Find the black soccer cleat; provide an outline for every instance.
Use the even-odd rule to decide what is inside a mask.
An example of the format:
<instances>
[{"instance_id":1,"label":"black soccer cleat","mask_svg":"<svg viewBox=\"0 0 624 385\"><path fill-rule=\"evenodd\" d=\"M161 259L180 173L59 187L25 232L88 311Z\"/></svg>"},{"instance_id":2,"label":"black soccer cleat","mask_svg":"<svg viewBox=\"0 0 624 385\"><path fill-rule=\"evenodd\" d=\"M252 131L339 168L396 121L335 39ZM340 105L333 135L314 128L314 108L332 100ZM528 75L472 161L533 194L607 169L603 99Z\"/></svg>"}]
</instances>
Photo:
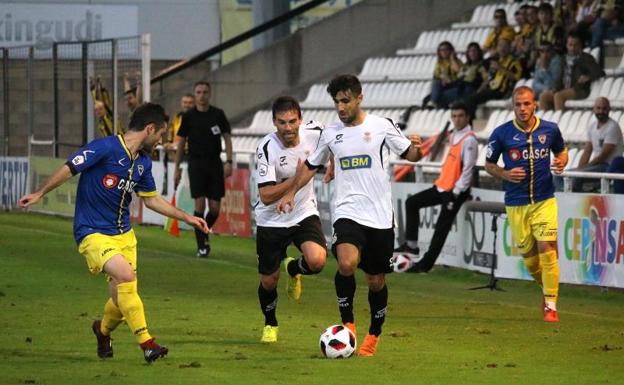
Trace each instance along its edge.
<instances>
[{"instance_id":1,"label":"black soccer cleat","mask_svg":"<svg viewBox=\"0 0 624 385\"><path fill-rule=\"evenodd\" d=\"M144 356L146 362L151 363L159 358L165 357L168 353L168 348L161 346L154 342L154 338L141 345L146 347L143 348Z\"/></svg>"},{"instance_id":2,"label":"black soccer cleat","mask_svg":"<svg viewBox=\"0 0 624 385\"><path fill-rule=\"evenodd\" d=\"M199 248L197 251L197 252L196 256L200 258L208 258L211 250L210 245L207 245L203 248Z\"/></svg>"},{"instance_id":3,"label":"black soccer cleat","mask_svg":"<svg viewBox=\"0 0 624 385\"><path fill-rule=\"evenodd\" d=\"M101 324L101 320L95 320L92 325L92 329L97 339L97 353L98 357L104 359L113 357L113 351L111 339L110 335L108 336L102 334L100 328Z\"/></svg>"}]
</instances>

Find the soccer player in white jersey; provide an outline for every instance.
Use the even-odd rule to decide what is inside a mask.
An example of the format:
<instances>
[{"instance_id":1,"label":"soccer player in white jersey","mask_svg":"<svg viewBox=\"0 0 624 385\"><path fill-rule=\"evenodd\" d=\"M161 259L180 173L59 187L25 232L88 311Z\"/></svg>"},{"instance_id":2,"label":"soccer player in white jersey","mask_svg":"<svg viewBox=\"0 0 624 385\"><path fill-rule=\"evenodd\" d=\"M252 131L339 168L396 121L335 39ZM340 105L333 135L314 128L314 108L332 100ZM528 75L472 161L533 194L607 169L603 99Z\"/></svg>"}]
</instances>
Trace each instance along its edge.
<instances>
[{"instance_id":1,"label":"soccer player in white jersey","mask_svg":"<svg viewBox=\"0 0 624 385\"><path fill-rule=\"evenodd\" d=\"M355 332L353 305L356 283L354 275L357 266L365 272L369 289L368 296L371 318L369 330L357 353L361 356L371 356L375 354L385 317L388 299L388 292L385 282L385 274L391 271L390 262L393 253L394 237L394 226L388 157L391 151L407 160L416 161L421 158L421 140L416 134L407 139L391 120L367 113L359 107L363 99L361 84L354 75L339 75L332 80L326 89L333 99L340 122L325 127L321 135L317 149L306 159L305 166L299 169L294 184L278 203L278 211L288 213L296 207L295 193L311 179L317 168L325 164L332 154L335 161L335 192L333 220L334 232L332 250L337 259L338 269L335 278L337 300L343 324Z\"/></svg>"},{"instance_id":2,"label":"soccer player in white jersey","mask_svg":"<svg viewBox=\"0 0 624 385\"><path fill-rule=\"evenodd\" d=\"M300 105L295 98L283 96L275 100L272 107L273 122L277 130L261 139L257 151L257 159L256 178L259 190L259 201L255 208L257 228L256 247L260 280L258 291L260 306L265 318L265 324L260 341L269 343L277 341L278 327L276 316L277 296L277 287L280 271L279 267L282 259L289 278L287 288L288 296L298 301L301 294L301 275L318 274L326 263L326 245L316 204L316 199L313 187L313 180L309 180L294 197L296 208L288 214L280 215L275 207L278 200L292 187L297 168L302 168L304 159L315 150L321 131L320 124L313 122L302 126ZM287 247L292 243L304 254L297 259L287 258Z\"/></svg>"}]
</instances>

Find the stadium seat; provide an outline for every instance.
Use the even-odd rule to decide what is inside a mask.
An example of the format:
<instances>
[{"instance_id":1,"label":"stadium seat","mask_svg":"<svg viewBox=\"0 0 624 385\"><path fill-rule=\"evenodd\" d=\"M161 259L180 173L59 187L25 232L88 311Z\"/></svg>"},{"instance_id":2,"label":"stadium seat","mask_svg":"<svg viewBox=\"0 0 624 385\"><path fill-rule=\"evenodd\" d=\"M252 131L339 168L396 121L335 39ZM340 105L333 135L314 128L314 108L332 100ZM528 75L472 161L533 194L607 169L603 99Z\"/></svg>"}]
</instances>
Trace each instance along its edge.
<instances>
[{"instance_id":1,"label":"stadium seat","mask_svg":"<svg viewBox=\"0 0 624 385\"><path fill-rule=\"evenodd\" d=\"M611 89L614 83L615 78L611 77L605 77L592 82L590 94L587 98L579 100L569 100L565 102L565 107L570 108L592 108L594 103L597 98L602 96L607 97L610 95Z\"/></svg>"},{"instance_id":2,"label":"stadium seat","mask_svg":"<svg viewBox=\"0 0 624 385\"><path fill-rule=\"evenodd\" d=\"M607 76L620 76L624 75L624 54L623 54L619 63L616 67L612 68L608 68L604 70Z\"/></svg>"}]
</instances>

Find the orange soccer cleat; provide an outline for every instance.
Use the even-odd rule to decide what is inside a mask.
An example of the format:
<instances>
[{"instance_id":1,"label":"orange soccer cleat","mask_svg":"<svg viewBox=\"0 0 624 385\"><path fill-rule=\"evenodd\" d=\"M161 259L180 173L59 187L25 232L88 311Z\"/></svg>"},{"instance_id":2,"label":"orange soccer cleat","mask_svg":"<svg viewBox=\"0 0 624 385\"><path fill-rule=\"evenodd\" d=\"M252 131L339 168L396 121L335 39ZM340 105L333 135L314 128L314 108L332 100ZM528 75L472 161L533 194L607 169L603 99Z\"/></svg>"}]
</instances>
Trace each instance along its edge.
<instances>
[{"instance_id":1,"label":"orange soccer cleat","mask_svg":"<svg viewBox=\"0 0 624 385\"><path fill-rule=\"evenodd\" d=\"M374 356L380 337L375 335L367 334L365 338L358 351L359 356L367 357Z\"/></svg>"},{"instance_id":2,"label":"orange soccer cleat","mask_svg":"<svg viewBox=\"0 0 624 385\"><path fill-rule=\"evenodd\" d=\"M351 330L351 332L355 335L353 336L357 336L356 331L356 325L354 323L348 322L343 324L344 326Z\"/></svg>"},{"instance_id":3,"label":"orange soccer cleat","mask_svg":"<svg viewBox=\"0 0 624 385\"><path fill-rule=\"evenodd\" d=\"M553 322L551 323L559 322L558 314L556 310L553 310L546 306L544 306L544 321L547 322Z\"/></svg>"}]
</instances>

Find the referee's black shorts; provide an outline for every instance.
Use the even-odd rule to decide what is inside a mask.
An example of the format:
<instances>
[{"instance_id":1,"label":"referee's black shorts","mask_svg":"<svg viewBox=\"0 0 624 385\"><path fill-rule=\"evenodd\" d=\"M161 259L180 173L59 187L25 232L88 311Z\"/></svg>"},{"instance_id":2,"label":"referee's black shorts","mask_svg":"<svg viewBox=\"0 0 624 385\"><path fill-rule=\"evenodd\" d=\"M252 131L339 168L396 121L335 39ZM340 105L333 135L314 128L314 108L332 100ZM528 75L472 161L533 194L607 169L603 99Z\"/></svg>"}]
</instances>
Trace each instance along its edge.
<instances>
[{"instance_id":1,"label":"referee's black shorts","mask_svg":"<svg viewBox=\"0 0 624 385\"><path fill-rule=\"evenodd\" d=\"M294 226L288 227L269 227L257 226L256 243L256 250L258 258L258 273L265 275L269 275L278 270L281 262L287 255L287 248L292 242L301 252L301 245L307 241L312 241L326 248L326 242L323 234L320 220L317 215L313 215L304 219Z\"/></svg>"},{"instance_id":2,"label":"referee's black shorts","mask_svg":"<svg viewBox=\"0 0 624 385\"><path fill-rule=\"evenodd\" d=\"M188 163L188 170L191 194L192 198L206 197L211 200L220 200L225 194L223 163L219 159L218 163L208 159L198 158L189 158Z\"/></svg>"},{"instance_id":3,"label":"referee's black shorts","mask_svg":"<svg viewBox=\"0 0 624 385\"><path fill-rule=\"evenodd\" d=\"M388 273L393 271L389 260L393 257L394 245L394 232L393 228L383 229L378 229L365 226L347 218L340 218L333 224L334 232L332 250L335 257L338 258L336 246L342 243L348 243L357 247L360 252L360 260L358 267L368 274L373 275Z\"/></svg>"}]
</instances>

